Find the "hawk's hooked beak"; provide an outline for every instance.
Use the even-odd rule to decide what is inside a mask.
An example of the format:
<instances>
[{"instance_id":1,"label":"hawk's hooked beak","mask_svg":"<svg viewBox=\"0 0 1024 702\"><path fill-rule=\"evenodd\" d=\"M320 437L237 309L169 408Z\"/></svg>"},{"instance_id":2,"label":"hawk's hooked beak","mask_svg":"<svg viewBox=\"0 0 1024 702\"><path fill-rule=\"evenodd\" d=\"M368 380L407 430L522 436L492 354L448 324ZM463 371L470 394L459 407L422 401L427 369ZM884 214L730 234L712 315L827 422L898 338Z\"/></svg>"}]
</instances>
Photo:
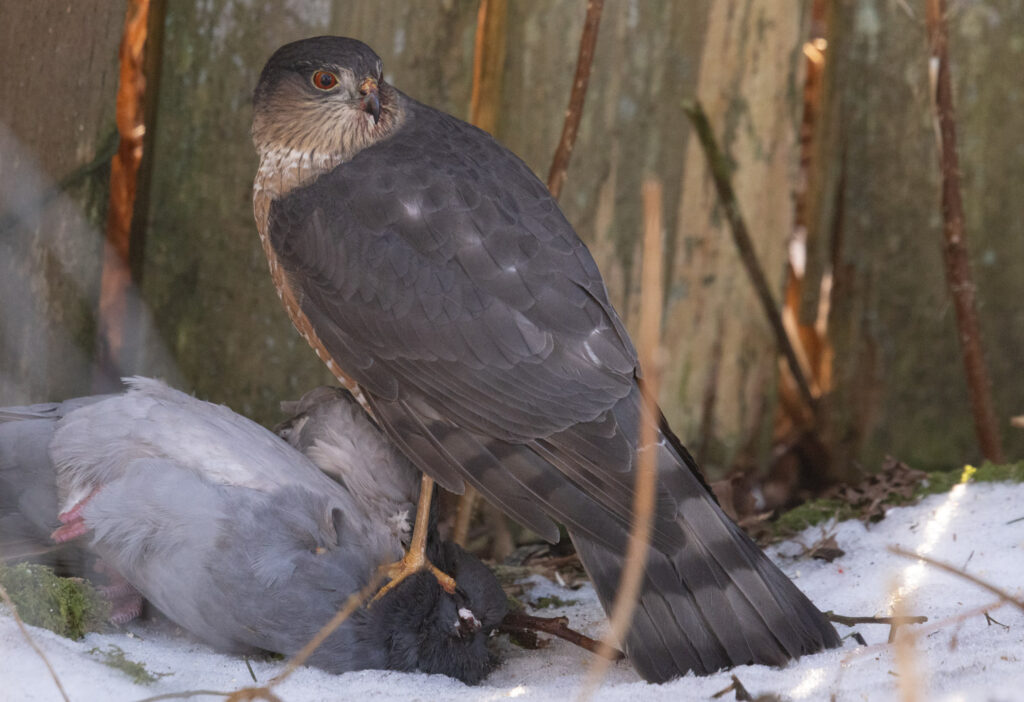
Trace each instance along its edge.
<instances>
[{"instance_id":1,"label":"hawk's hooked beak","mask_svg":"<svg viewBox=\"0 0 1024 702\"><path fill-rule=\"evenodd\" d=\"M362 102L362 109L372 116L375 124L379 122L381 109L377 81L371 77L367 77L360 85L360 93L363 97Z\"/></svg>"}]
</instances>

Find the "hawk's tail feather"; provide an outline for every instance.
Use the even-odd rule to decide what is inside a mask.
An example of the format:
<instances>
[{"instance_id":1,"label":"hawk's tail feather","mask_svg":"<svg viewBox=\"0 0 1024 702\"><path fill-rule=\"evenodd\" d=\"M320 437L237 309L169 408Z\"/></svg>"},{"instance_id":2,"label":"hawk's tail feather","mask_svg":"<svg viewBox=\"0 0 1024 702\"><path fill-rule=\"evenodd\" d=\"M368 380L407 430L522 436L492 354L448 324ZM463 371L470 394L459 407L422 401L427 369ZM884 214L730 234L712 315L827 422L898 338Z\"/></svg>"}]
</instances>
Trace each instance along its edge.
<instances>
[{"instance_id":1,"label":"hawk's tail feather","mask_svg":"<svg viewBox=\"0 0 1024 702\"><path fill-rule=\"evenodd\" d=\"M680 465L660 466L659 478L679 503L675 520L685 536L681 548L668 550L651 546L636 613L624 644L628 656L646 680L661 682L689 672L708 674L734 665L753 664L783 665L790 659L839 645L839 638L824 616L720 508L692 472ZM622 574L624 555L578 530L569 531L606 611L610 611ZM672 463L686 463L671 450Z\"/></svg>"}]
</instances>

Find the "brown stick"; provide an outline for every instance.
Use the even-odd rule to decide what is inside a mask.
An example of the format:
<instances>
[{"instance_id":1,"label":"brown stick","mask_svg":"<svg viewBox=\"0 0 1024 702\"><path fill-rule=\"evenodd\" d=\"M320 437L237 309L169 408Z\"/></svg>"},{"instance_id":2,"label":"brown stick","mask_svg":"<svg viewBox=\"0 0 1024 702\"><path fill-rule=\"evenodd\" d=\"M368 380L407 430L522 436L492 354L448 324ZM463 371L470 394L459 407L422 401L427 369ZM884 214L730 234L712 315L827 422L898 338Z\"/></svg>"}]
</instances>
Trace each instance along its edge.
<instances>
[{"instance_id":1,"label":"brown stick","mask_svg":"<svg viewBox=\"0 0 1024 702\"><path fill-rule=\"evenodd\" d=\"M657 403L660 369L659 362L663 303L662 188L660 181L649 179L643 184L644 228L640 320L638 342L640 365L645 375L641 384L642 404L640 434L633 501L633 521L619 585L611 611L609 632L602 641L602 654L592 665L579 697L582 701L588 699L601 683L610 664L609 653L614 650L612 642L624 640L632 620L633 613L638 602L648 554L653 521L657 473L655 442L657 438L659 412Z\"/></svg>"},{"instance_id":2,"label":"brown stick","mask_svg":"<svg viewBox=\"0 0 1024 702\"><path fill-rule=\"evenodd\" d=\"M693 125L707 160L720 202L730 226L735 244L775 336L779 351L784 357L804 400L813 411L816 406L816 400L801 366L796 352L784 327L781 314L759 262L732 186L729 163L720 150L706 115L698 100L684 104L683 108Z\"/></svg>"},{"instance_id":3,"label":"brown stick","mask_svg":"<svg viewBox=\"0 0 1024 702\"><path fill-rule=\"evenodd\" d=\"M557 200L564 184L582 113L591 70L603 6L603 0L588 0L585 20L581 37L575 76L560 140L554 156L547 180L548 187L553 197Z\"/></svg>"},{"instance_id":4,"label":"brown stick","mask_svg":"<svg viewBox=\"0 0 1024 702\"><path fill-rule=\"evenodd\" d=\"M45 654L33 640L19 614L17 608L4 587L0 584L0 598L9 608L19 629L30 646L38 655L43 661L65 702L70 702L67 694L62 684L50 662Z\"/></svg>"},{"instance_id":5,"label":"brown stick","mask_svg":"<svg viewBox=\"0 0 1024 702\"><path fill-rule=\"evenodd\" d=\"M564 617L538 617L519 612L509 612L505 617L499 627L500 632L515 634L534 631L544 633L561 638L594 654L608 656L610 660L620 660L625 657L622 652L614 648L605 649L600 642L568 627L568 619Z\"/></svg>"},{"instance_id":6,"label":"brown stick","mask_svg":"<svg viewBox=\"0 0 1024 702\"><path fill-rule=\"evenodd\" d=\"M975 286L972 279L965 240L964 215L960 184L955 120L949 63L945 0L926 0L928 33L930 48L930 72L932 83L932 102L935 113L938 155L942 181L941 204L944 223L944 254L947 282L953 299L959 339L963 356L975 428L981 452L989 461L1000 462L1004 461L999 430L991 394L991 383L983 352L975 300Z\"/></svg>"}]
</instances>

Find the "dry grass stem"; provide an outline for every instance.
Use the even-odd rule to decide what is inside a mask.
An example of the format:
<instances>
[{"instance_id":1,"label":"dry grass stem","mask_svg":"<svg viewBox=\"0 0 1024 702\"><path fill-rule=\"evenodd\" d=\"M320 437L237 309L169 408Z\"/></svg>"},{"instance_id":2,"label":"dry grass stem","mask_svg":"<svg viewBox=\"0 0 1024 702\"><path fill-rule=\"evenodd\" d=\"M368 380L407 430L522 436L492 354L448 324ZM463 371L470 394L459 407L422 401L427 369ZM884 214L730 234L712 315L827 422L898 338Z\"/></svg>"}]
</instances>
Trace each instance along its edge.
<instances>
[{"instance_id":1,"label":"dry grass stem","mask_svg":"<svg viewBox=\"0 0 1024 702\"><path fill-rule=\"evenodd\" d=\"M284 681L288 677L311 656L314 651L343 623L376 592L385 577L383 569L377 569L374 575L366 586L359 591L349 596L345 604L335 615L287 664L284 671L270 681L268 687L272 687Z\"/></svg>"},{"instance_id":2,"label":"dry grass stem","mask_svg":"<svg viewBox=\"0 0 1024 702\"><path fill-rule=\"evenodd\" d=\"M620 582L612 608L609 631L602 641L602 652L592 665L580 694L579 700L587 700L601 683L611 662L608 657L616 642L623 641L630 625L644 576L653 519L657 476L656 451L651 448L656 444L658 420L657 399L659 380L659 355L663 302L662 213L662 186L657 180L647 180L643 185L644 229L639 350L644 379L642 384L643 402L633 507L634 518Z\"/></svg>"},{"instance_id":3,"label":"dry grass stem","mask_svg":"<svg viewBox=\"0 0 1024 702\"><path fill-rule=\"evenodd\" d=\"M276 702L280 699L272 692L272 688L286 680L297 668L304 664L316 649L344 622L378 590L385 577L385 568L378 568L368 584L359 591L349 596L341 608L286 665L283 671L272 679L266 686L246 687L235 691L228 696L228 702L242 702L259 699Z\"/></svg>"},{"instance_id":4,"label":"dry grass stem","mask_svg":"<svg viewBox=\"0 0 1024 702\"><path fill-rule=\"evenodd\" d=\"M1013 595L1001 588L966 572L959 567L909 551L897 546L890 546L887 550L896 555L910 559L919 560L931 566L966 580L984 589L1024 612L1024 599Z\"/></svg>"},{"instance_id":5,"label":"dry grass stem","mask_svg":"<svg viewBox=\"0 0 1024 702\"><path fill-rule=\"evenodd\" d=\"M235 693L210 690L188 690L188 691L165 693L137 700L136 702L159 702L163 700L184 699L200 696L217 696L229 698Z\"/></svg>"},{"instance_id":6,"label":"dry grass stem","mask_svg":"<svg viewBox=\"0 0 1024 702\"><path fill-rule=\"evenodd\" d=\"M0 585L0 598L9 607L17 625L28 643L43 661L56 685L62 697L66 702L70 702L69 698L55 671L44 652L40 649L31 636L26 626L18 613L17 608L4 587Z\"/></svg>"},{"instance_id":7,"label":"dry grass stem","mask_svg":"<svg viewBox=\"0 0 1024 702\"><path fill-rule=\"evenodd\" d=\"M507 19L507 0L481 0L478 11L474 53L473 78L469 117L472 124L492 134L496 131L501 97L506 49ZM466 485L465 492L459 500L451 540L465 548L478 494L472 486Z\"/></svg>"},{"instance_id":8,"label":"dry grass stem","mask_svg":"<svg viewBox=\"0 0 1024 702\"><path fill-rule=\"evenodd\" d=\"M894 623L890 633L890 641L894 646L893 651L894 661L898 675L898 689L902 702L917 702L921 699L921 695L925 682L922 676L917 649L917 633L906 628L898 629ZM899 597L895 604L894 619L905 619L903 614L906 603L905 599ZM893 591L898 588L894 584Z\"/></svg>"}]
</instances>

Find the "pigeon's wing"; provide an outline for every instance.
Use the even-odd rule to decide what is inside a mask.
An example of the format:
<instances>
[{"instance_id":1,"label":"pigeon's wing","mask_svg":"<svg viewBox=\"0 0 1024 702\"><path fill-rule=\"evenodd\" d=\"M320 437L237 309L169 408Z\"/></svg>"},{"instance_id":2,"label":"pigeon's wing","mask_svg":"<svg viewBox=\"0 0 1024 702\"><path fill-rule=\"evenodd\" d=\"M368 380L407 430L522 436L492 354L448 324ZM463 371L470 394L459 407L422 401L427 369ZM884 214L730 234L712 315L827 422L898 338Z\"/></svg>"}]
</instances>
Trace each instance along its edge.
<instances>
[{"instance_id":1,"label":"pigeon's wing","mask_svg":"<svg viewBox=\"0 0 1024 702\"><path fill-rule=\"evenodd\" d=\"M212 482L267 491L283 484L301 482L315 489L332 489L333 484L305 458L268 430L223 406L201 401L155 380L137 377L126 380L129 391L71 412L61 421L52 452L66 499L65 509L81 500L95 488L123 474L130 462L142 458L167 458L200 474Z\"/></svg>"},{"instance_id":2,"label":"pigeon's wing","mask_svg":"<svg viewBox=\"0 0 1024 702\"><path fill-rule=\"evenodd\" d=\"M131 461L125 472L109 482L82 507L82 517L90 532L90 547L171 620L213 645L230 651L253 647L293 654L336 612L347 596L366 583L376 565L401 553L396 540L391 551L382 554L367 546L341 502L300 485L287 485L268 492L214 482L167 458L144 458Z\"/></svg>"},{"instance_id":3,"label":"pigeon's wing","mask_svg":"<svg viewBox=\"0 0 1024 702\"><path fill-rule=\"evenodd\" d=\"M595 263L542 184L521 161L479 130L410 100L408 122L395 135L363 151L330 173L272 204L268 233L289 284L332 358L365 389L379 418L419 465L449 489L460 490L465 477L531 527L551 536L553 525L541 514L537 494L563 496L563 514L582 513L595 504L582 485L599 485L618 514L629 514L631 480L607 474L631 470L637 427L622 427L610 410L635 388L636 354L609 300ZM562 458L558 469L529 450L515 469L505 447L539 442Z\"/></svg>"},{"instance_id":4,"label":"pigeon's wing","mask_svg":"<svg viewBox=\"0 0 1024 702\"><path fill-rule=\"evenodd\" d=\"M300 400L281 404L295 416L275 427L275 431L291 445L312 460L322 471L343 484L354 499L359 502L371 520L381 522L401 522L412 517L419 491L420 474L408 459L395 446L348 391L338 387L318 387L305 393Z\"/></svg>"}]
</instances>

